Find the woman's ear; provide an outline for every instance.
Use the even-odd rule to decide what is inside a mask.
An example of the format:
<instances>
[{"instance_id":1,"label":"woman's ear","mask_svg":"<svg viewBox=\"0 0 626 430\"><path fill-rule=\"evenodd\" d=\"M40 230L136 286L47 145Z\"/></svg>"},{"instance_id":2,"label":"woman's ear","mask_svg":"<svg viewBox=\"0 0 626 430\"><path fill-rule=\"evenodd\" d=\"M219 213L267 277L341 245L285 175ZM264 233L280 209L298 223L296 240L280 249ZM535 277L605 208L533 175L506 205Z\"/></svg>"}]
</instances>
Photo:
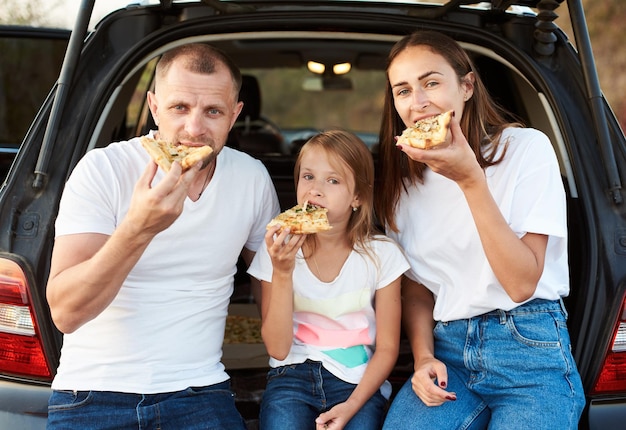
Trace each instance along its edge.
<instances>
[{"instance_id":1,"label":"woman's ear","mask_svg":"<svg viewBox=\"0 0 626 430\"><path fill-rule=\"evenodd\" d=\"M464 101L468 100L472 97L474 89L475 77L474 72L468 72L461 80L462 91L464 92Z\"/></svg>"}]
</instances>

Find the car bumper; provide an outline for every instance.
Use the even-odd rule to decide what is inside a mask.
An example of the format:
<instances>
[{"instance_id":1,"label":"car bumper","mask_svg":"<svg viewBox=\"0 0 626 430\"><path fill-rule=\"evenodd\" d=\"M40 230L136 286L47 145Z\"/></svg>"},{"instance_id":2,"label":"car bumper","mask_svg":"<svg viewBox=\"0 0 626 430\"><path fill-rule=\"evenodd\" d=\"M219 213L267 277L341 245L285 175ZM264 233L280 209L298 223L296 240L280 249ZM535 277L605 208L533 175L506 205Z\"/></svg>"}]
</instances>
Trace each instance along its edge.
<instances>
[{"instance_id":1,"label":"car bumper","mask_svg":"<svg viewBox=\"0 0 626 430\"><path fill-rule=\"evenodd\" d=\"M0 429L23 429L36 430L40 429L44 430L46 426L48 400L51 393L50 387L46 386L31 385L26 383L0 380Z\"/></svg>"},{"instance_id":2,"label":"car bumper","mask_svg":"<svg viewBox=\"0 0 626 430\"><path fill-rule=\"evenodd\" d=\"M626 418L626 397L618 397L614 398L597 400L591 400L588 411L588 422L590 430L600 430L625 428Z\"/></svg>"}]
</instances>

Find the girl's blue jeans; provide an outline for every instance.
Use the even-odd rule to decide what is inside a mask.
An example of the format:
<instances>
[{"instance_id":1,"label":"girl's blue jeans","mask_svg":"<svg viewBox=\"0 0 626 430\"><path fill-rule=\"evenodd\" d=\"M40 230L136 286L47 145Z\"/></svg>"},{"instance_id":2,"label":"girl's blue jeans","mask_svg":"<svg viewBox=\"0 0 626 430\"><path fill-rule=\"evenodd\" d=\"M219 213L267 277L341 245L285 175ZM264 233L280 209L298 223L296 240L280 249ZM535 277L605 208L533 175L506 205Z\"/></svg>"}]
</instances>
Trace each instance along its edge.
<instances>
[{"instance_id":1,"label":"girl's blue jeans","mask_svg":"<svg viewBox=\"0 0 626 430\"><path fill-rule=\"evenodd\" d=\"M457 401L447 401L442 406L428 407L413 392L409 379L394 398L385 422L384 429L391 430L414 429L491 429L538 429L565 430L576 429L585 404L583 388L571 351L571 345L566 323L567 316L562 302L537 299L509 311L498 310L468 319L437 323L434 330L435 344L435 356L448 366L448 391L456 393Z\"/></svg>"},{"instance_id":2,"label":"girl's blue jeans","mask_svg":"<svg viewBox=\"0 0 626 430\"><path fill-rule=\"evenodd\" d=\"M289 365L270 369L267 376L268 382L262 398L260 414L260 430L312 430L316 429L315 420L321 413L331 409L334 405L346 401L356 387L336 377L324 368L320 362L308 360L301 364ZM343 429L348 430L376 430L381 428L387 405L387 401L378 390Z\"/></svg>"},{"instance_id":3,"label":"girl's blue jeans","mask_svg":"<svg viewBox=\"0 0 626 430\"><path fill-rule=\"evenodd\" d=\"M89 391L54 391L49 401L47 430L75 429L79 430L120 430L124 429L143 430L198 430L202 429L231 430L245 430L246 426L235 405L234 396L230 389L229 380L221 383L205 387L193 387L178 392L158 394L141 394Z\"/></svg>"}]
</instances>

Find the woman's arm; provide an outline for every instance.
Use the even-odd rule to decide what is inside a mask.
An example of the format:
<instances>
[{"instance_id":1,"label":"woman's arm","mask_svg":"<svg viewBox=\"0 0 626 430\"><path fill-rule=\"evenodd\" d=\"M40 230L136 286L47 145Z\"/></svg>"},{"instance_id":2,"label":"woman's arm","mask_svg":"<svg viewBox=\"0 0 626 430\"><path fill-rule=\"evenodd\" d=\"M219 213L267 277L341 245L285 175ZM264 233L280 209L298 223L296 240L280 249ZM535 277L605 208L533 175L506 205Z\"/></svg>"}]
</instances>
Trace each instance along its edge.
<instances>
[{"instance_id":1,"label":"woman's arm","mask_svg":"<svg viewBox=\"0 0 626 430\"><path fill-rule=\"evenodd\" d=\"M367 366L362 379L346 401L337 405L328 411L320 415L316 421L318 428L334 429L341 429L379 389L391 372L396 362L399 350L401 302L400 295L400 277L385 287L377 290L375 296L376 328L376 348Z\"/></svg>"},{"instance_id":2,"label":"woman's arm","mask_svg":"<svg viewBox=\"0 0 626 430\"><path fill-rule=\"evenodd\" d=\"M447 373L446 366L434 357L434 341L433 334L434 322L433 318L434 298L432 293L424 286L403 276L402 285L402 314L403 324L412 348L414 360L414 373L412 377L412 387L417 396L428 406L439 406L447 400L456 400L455 394L444 390L447 385Z\"/></svg>"},{"instance_id":3,"label":"woman's arm","mask_svg":"<svg viewBox=\"0 0 626 430\"><path fill-rule=\"evenodd\" d=\"M519 303L528 299L533 295L542 273L548 236L530 233L519 239L500 211L488 187L484 172L478 163L476 157L462 133L457 119L453 118L451 122L452 143L448 146L430 150L423 150L403 146L402 150L412 159L425 163L435 172L455 181L463 192L472 215L486 256L497 279L512 300Z\"/></svg>"}]
</instances>

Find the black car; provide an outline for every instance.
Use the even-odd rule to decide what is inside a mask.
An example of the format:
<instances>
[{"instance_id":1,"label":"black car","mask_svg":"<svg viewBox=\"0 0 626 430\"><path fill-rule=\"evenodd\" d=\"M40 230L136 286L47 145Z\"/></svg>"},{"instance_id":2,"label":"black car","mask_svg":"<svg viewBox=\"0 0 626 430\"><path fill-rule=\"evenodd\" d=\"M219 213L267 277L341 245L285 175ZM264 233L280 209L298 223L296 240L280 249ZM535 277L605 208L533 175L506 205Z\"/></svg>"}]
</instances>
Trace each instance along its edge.
<instances>
[{"instance_id":1,"label":"black car","mask_svg":"<svg viewBox=\"0 0 626 430\"><path fill-rule=\"evenodd\" d=\"M626 195L622 185L626 172L626 139L599 87L581 0L567 0L575 43L553 22L566 4L561 0L447 0L438 4L415 1L310 1L306 0L174 2L163 0L157 5L132 5L108 15L88 34L86 27L93 1L86 1L70 39L63 68L56 85L33 120L0 191L0 429L44 429L50 385L58 363L62 338L51 320L45 297L55 218L64 183L80 158L91 149L141 134L154 126L144 99L153 82L155 59L167 49L191 41L209 42L227 52L241 68L246 80L240 96L246 105L233 131L233 144L264 162L274 180L283 209L294 203L293 162L301 144L318 130L338 125L362 136L376 158L385 83L385 59L394 42L416 29L432 29L448 34L460 42L474 60L492 95L527 124L548 134L555 148L567 193L571 292L566 300L573 349L588 400L579 428L600 430L622 428L626 420ZM248 279L243 270L235 276L236 289L231 301L232 321L228 328L224 357L243 416L254 429L268 364L263 344L258 343L258 317L248 289ZM404 340L400 357L390 379L396 390L412 372L411 352ZM247 332L243 334L232 325L243 319Z\"/></svg>"}]
</instances>

